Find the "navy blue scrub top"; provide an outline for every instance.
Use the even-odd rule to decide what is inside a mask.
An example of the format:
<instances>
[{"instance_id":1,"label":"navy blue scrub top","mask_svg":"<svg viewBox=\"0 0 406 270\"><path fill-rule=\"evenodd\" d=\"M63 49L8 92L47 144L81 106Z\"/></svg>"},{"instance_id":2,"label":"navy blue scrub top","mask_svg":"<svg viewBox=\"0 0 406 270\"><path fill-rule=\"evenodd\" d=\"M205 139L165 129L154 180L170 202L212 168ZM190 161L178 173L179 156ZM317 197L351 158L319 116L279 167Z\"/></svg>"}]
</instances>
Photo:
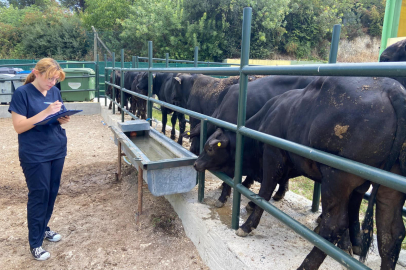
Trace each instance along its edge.
<instances>
[{"instance_id":1,"label":"navy blue scrub top","mask_svg":"<svg viewBox=\"0 0 406 270\"><path fill-rule=\"evenodd\" d=\"M21 162L28 163L38 163L45 162L65 157L67 153L67 139L65 129L64 130L58 122L53 124L35 126L31 129L18 135L19 151L19 158ZM12 97L8 112L12 111L20 115L30 118L47 108L50 105L43 102L49 102L62 101L62 98L59 89L55 86L48 90L45 97L33 84L29 83L17 88ZM66 110L65 106L62 106L64 112Z\"/></svg>"}]
</instances>

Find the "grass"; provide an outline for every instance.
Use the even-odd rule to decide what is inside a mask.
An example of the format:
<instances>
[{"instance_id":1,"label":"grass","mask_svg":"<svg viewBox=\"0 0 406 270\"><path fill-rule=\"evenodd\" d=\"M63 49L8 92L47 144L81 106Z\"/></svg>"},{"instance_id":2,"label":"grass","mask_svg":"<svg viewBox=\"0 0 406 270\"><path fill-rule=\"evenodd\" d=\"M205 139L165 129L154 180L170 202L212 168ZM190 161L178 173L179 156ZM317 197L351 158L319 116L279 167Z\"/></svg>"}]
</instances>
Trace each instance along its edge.
<instances>
[{"instance_id":1,"label":"grass","mask_svg":"<svg viewBox=\"0 0 406 270\"><path fill-rule=\"evenodd\" d=\"M314 181L311 180L303 176L302 176L290 179L289 186L290 191L291 191L302 196L303 196L308 199L311 200L313 199L313 195ZM361 224L368 205L368 201L364 199L363 198L360 208L360 220ZM402 243L402 249L406 249L406 238L405 238ZM376 235L376 224L375 215L374 218L374 232ZM404 217L403 216L403 221L406 227L406 218Z\"/></svg>"},{"instance_id":2,"label":"grass","mask_svg":"<svg viewBox=\"0 0 406 270\"><path fill-rule=\"evenodd\" d=\"M159 110L153 109L153 110L152 114L153 118L160 122L162 122L162 112ZM171 119L172 115L168 115L167 120L167 126L170 125L168 126L172 127ZM175 127L175 129L179 131L179 121L177 121ZM186 126L185 132L186 131L190 130L190 126L188 123ZM185 117L188 121L189 120L189 116L185 115Z\"/></svg>"},{"instance_id":3,"label":"grass","mask_svg":"<svg viewBox=\"0 0 406 270\"><path fill-rule=\"evenodd\" d=\"M350 63L373 62L378 62L380 44L382 40L375 38L371 38L367 36L358 37L351 41L347 40L340 40L338 52L337 57L337 62L344 63Z\"/></svg>"}]
</instances>

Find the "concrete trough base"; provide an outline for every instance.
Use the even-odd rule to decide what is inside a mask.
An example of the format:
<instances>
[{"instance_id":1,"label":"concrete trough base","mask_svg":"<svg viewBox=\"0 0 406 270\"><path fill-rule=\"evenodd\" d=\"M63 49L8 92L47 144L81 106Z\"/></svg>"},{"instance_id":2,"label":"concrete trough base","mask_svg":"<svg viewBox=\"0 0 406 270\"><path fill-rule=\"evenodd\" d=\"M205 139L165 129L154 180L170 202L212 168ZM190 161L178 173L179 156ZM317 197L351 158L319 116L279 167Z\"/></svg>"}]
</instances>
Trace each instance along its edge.
<instances>
[{"instance_id":1,"label":"concrete trough base","mask_svg":"<svg viewBox=\"0 0 406 270\"><path fill-rule=\"evenodd\" d=\"M215 208L214 204L221 192L220 188L222 181L209 173L206 173L205 194L204 204L198 202L197 187L187 193L164 196L171 204L181 219L186 233L196 246L203 261L212 269L275 269L279 270L292 269L297 269L313 247L311 243L297 235L294 231L267 213L264 213L258 228L245 238L237 237L231 226L231 211L232 199L231 197L223 208ZM311 201L291 192L287 192L284 200L276 202L271 199L271 203L312 230L316 225L315 221L320 213L311 213ZM120 114L112 115L102 100L101 113L106 124L117 126L117 122L122 120ZM380 269L380 259L375 239L374 245L367 259L367 266L373 269ZM331 258L327 257L320 269L347 269ZM240 225L248 216L245 211L245 206L249 201L242 195ZM406 260L406 254L402 251L396 269L406 269L403 265ZM254 184L254 191L258 191L259 185Z\"/></svg>"}]
</instances>

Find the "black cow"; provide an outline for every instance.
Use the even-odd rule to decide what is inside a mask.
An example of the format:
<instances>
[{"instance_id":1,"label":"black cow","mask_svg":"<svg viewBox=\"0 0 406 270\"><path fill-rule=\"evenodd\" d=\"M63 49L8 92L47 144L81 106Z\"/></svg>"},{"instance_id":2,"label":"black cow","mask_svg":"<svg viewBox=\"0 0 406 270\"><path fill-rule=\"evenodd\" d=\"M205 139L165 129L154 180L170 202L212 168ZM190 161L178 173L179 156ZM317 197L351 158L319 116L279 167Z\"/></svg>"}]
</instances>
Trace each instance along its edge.
<instances>
[{"instance_id":1,"label":"black cow","mask_svg":"<svg viewBox=\"0 0 406 270\"><path fill-rule=\"evenodd\" d=\"M132 95L131 102L131 106L134 115L135 113L137 117L141 119L146 119L147 115L146 106L146 100L133 96ZM146 76L147 72L141 72L136 76L131 85L131 91L147 96L148 96L148 92L147 89L139 89L137 86L142 77Z\"/></svg>"},{"instance_id":2,"label":"black cow","mask_svg":"<svg viewBox=\"0 0 406 270\"><path fill-rule=\"evenodd\" d=\"M389 46L383 51L380 57L380 62L393 62L406 61L406 39L404 39Z\"/></svg>"},{"instance_id":3,"label":"black cow","mask_svg":"<svg viewBox=\"0 0 406 270\"><path fill-rule=\"evenodd\" d=\"M124 88L128 90L132 90L132 85L134 81L136 81L137 76L141 73L137 72L129 71L126 71L124 77ZM135 97L128 93L124 92L124 99L123 103L127 110L128 110L133 113L135 116L136 112L136 107L132 105L136 102L131 101L136 98ZM128 103L130 101L131 109L129 110L129 106ZM120 97L120 102L121 100L121 95Z\"/></svg>"},{"instance_id":4,"label":"black cow","mask_svg":"<svg viewBox=\"0 0 406 270\"><path fill-rule=\"evenodd\" d=\"M188 101L193 87L196 80L203 75L197 74L179 74L172 78L172 82L169 84L172 89L168 92L172 94L171 103L175 105L183 108L187 108ZM182 145L183 139L183 132L186 126L186 120L184 114L178 114L179 124L181 132L179 133L178 143Z\"/></svg>"},{"instance_id":5,"label":"black cow","mask_svg":"<svg viewBox=\"0 0 406 270\"><path fill-rule=\"evenodd\" d=\"M267 101L276 96L289 90L306 87L309 83L313 81L314 77L284 76L270 76L266 77L260 78L252 82L248 83L247 96L246 117L247 119L251 117L260 110ZM237 123L239 88L239 84L235 84L230 87L222 101L212 116L225 121L236 124ZM223 207L231 193L231 187L224 183L223 184L222 193L215 205L218 207ZM244 170L243 175L247 175L247 177L243 183L244 186L248 187L252 184L254 180L261 182L261 178L247 170ZM274 196L274 200L281 200L288 189L288 181L285 182L281 182L278 191ZM232 178L234 175L234 163L230 159L226 174ZM190 136L194 137L200 134L200 124L195 129L191 131ZM215 126L208 123L207 136L210 136L215 130ZM249 207L250 209L253 205L251 203Z\"/></svg>"},{"instance_id":6,"label":"black cow","mask_svg":"<svg viewBox=\"0 0 406 270\"><path fill-rule=\"evenodd\" d=\"M400 83L390 78L320 77L303 89L291 90L272 99L256 114L246 122L246 127L294 142L402 175L406 175L406 152L403 146L406 140L406 90ZM291 177L304 175L322 184L322 216L319 234L332 243L336 243L343 233L350 228L351 243L358 244L358 230L351 227L357 225L361 194L365 193L371 183L362 178L246 137L244 147L244 168L248 167L262 175L262 184L258 195L269 201L277 183ZM378 190L374 187L372 198L376 193L376 214L379 252L382 259L381 269L394 269L399 255L401 244L405 234L401 211L405 200L405 194L382 186ZM195 168L199 171L206 169L222 170L234 158L235 140L235 133L219 129L206 141L205 150L195 163ZM317 269L327 255L315 246L298 269ZM264 210L256 206L253 212L236 233L241 236L246 236L252 229L257 227ZM362 228L367 241L362 243L363 261L373 232L373 219L367 218ZM372 216L372 202L367 211L366 217Z\"/></svg>"},{"instance_id":7,"label":"black cow","mask_svg":"<svg viewBox=\"0 0 406 270\"><path fill-rule=\"evenodd\" d=\"M157 73L153 79L153 93L157 96L159 100L164 101L162 102L172 103L172 89L171 85L173 77L178 74L172 73ZM181 121L184 116L185 115L174 112L171 118L172 128L171 135L171 139L175 139L175 128L177 117L181 123ZM148 73L145 73L141 78L136 86L142 91L147 91L148 87ZM162 133L166 134L165 133L166 126L167 120L167 115L173 111L163 106L161 107L162 115ZM180 125L180 132L183 133L186 127Z\"/></svg>"},{"instance_id":8,"label":"black cow","mask_svg":"<svg viewBox=\"0 0 406 270\"><path fill-rule=\"evenodd\" d=\"M116 100L116 102L120 103L119 91L116 87L115 92L115 97L112 97L113 89L113 87L109 85L108 84L105 94L111 98L111 100L108 109L110 110L112 107L112 101L115 100ZM119 70L115 70L113 74L113 72L111 72L110 77L110 83L118 85L120 85L121 73ZM118 108L119 110L120 112L120 108Z\"/></svg>"}]
</instances>

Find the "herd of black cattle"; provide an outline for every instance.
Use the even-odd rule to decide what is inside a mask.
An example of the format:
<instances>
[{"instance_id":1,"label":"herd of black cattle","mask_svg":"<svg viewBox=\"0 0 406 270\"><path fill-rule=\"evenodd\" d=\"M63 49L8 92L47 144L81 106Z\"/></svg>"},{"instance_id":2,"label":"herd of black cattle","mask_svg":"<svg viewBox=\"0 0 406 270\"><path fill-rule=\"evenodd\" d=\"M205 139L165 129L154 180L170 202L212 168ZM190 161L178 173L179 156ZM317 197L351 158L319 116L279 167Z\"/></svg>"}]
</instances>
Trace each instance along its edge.
<instances>
[{"instance_id":1,"label":"herd of black cattle","mask_svg":"<svg viewBox=\"0 0 406 270\"><path fill-rule=\"evenodd\" d=\"M254 76L249 78L247 93L246 127L252 129L401 175L406 176L406 91L404 87L406 81L401 78L278 76ZM261 183L259 195L269 201L278 183L280 187L273 198L280 201L288 189L288 179L302 175L322 184L322 214L319 219L318 234L350 253L360 255L360 260L365 261L373 233L373 203L369 204L364 222L360 230L359 211L362 198L372 183L362 178L249 138L245 138L243 161L244 186L249 187L255 180ZM232 123L237 124L239 77L220 79L202 75L159 73L153 76L153 93L159 100ZM170 138L175 139L175 122L179 119L180 133L178 143L182 144L183 136L191 140L190 151L199 156L194 165L197 171L211 170L225 172L231 179L234 175L236 140L236 133L208 124L208 139L201 154L199 148L200 120L190 118L191 132L185 133L186 120L183 114L173 112L171 120L173 126ZM379 252L382 260L380 269L395 269L405 232L402 214L406 194L374 183L370 202L376 202L376 221ZM148 77L147 73L125 72L124 88L147 96ZM264 210L250 202L246 207L252 212L247 220L237 231L238 236L246 236L258 225ZM406 41L401 41L388 47L380 57L380 62L406 61ZM298 269L318 269L327 255L315 246ZM146 119L146 101L126 94L124 105L128 109L128 100L132 101L130 111L139 118ZM223 191L215 206L222 207L230 195L231 188L223 183ZM162 132L165 132L167 116L172 110L162 107ZM120 72L116 70L109 82L120 85ZM111 97L111 85L105 93ZM120 95L114 97L121 104Z\"/></svg>"}]
</instances>

